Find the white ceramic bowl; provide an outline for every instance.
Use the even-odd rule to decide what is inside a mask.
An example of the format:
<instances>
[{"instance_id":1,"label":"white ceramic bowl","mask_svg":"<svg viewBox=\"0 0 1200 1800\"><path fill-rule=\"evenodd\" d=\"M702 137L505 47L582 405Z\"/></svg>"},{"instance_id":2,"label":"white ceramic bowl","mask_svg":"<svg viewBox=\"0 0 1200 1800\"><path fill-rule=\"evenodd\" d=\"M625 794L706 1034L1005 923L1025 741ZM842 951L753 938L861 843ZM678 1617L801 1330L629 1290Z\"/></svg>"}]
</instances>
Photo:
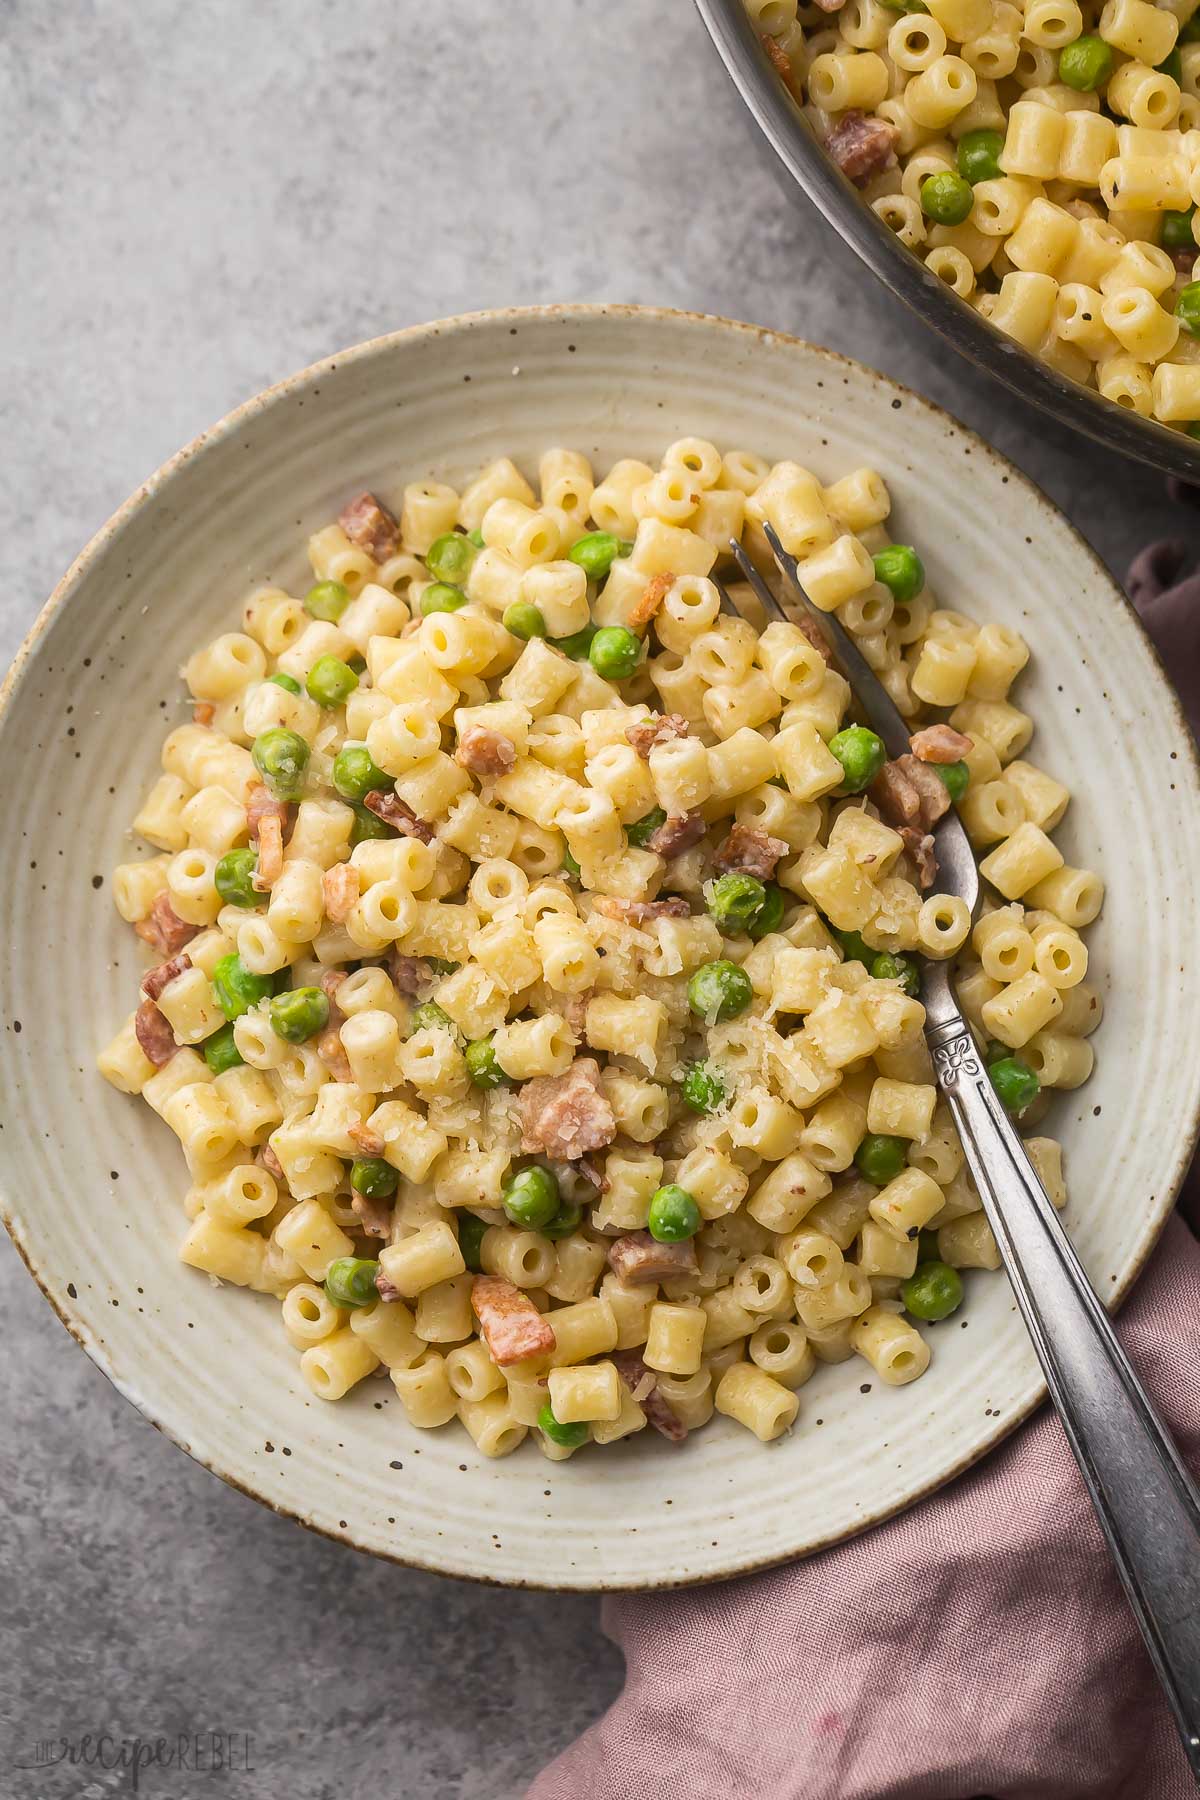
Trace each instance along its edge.
<instances>
[{"instance_id":1,"label":"white ceramic bowl","mask_svg":"<svg viewBox=\"0 0 1200 1800\"><path fill-rule=\"evenodd\" d=\"M62 582L9 676L0 731L6 802L0 832L9 893L2 957L7 1020L0 1167L10 1232L64 1323L122 1391L193 1456L275 1508L364 1549L452 1574L566 1588L647 1587L714 1578L813 1550L895 1512L969 1464L1025 1415L1041 1396L1038 1370L1004 1276L972 1276L963 1315L935 1330L929 1375L902 1391L882 1388L859 1361L823 1370L803 1389L797 1429L766 1449L722 1419L676 1450L651 1435L554 1466L529 1447L499 1463L482 1460L461 1434L412 1431L387 1382L369 1382L338 1406L311 1397L269 1300L217 1287L176 1261L186 1175L173 1137L142 1105L111 1090L93 1071L93 1054L128 1011L143 958L112 908L108 880L167 727L184 715L177 668L190 648L234 623L246 588L269 577L304 586L303 539L362 484L394 496L407 479L431 473L455 483L502 451L532 467L542 446L573 444L604 465L620 453L651 457L684 432L808 464L827 480L867 462L881 469L895 497L897 536L918 544L942 601L1016 625L1034 648L1021 699L1039 723L1033 753L1076 792L1061 841L1068 857L1105 871L1109 902L1089 941L1107 1006L1093 1081L1059 1101L1050 1127L1066 1141L1072 1232L1101 1294L1118 1298L1149 1254L1191 1151L1200 1077L1183 955L1200 937L1200 901L1189 864L1200 827L1196 762L1176 703L1130 609L1080 538L1025 478L944 413L866 369L787 338L709 318L618 308L568 307L467 317L378 339L297 376L238 410L169 463L104 528Z\"/></svg>"}]
</instances>

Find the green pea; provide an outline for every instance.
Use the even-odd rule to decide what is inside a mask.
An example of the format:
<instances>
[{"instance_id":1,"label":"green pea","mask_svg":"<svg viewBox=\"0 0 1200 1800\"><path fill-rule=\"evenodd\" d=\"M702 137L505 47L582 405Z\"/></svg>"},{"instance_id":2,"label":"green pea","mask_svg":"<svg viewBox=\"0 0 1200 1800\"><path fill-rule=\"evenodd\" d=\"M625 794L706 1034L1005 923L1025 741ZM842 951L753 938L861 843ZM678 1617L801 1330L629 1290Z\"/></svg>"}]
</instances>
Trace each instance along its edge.
<instances>
[{"instance_id":1,"label":"green pea","mask_svg":"<svg viewBox=\"0 0 1200 1800\"><path fill-rule=\"evenodd\" d=\"M306 685L309 696L325 709L343 705L359 684L358 677L345 661L333 654L325 654L317 658L308 675Z\"/></svg>"},{"instance_id":2,"label":"green pea","mask_svg":"<svg viewBox=\"0 0 1200 1800\"><path fill-rule=\"evenodd\" d=\"M746 930L753 941L758 941L776 930L782 921L786 905L786 897L783 890L776 883L766 883L763 904L756 916L747 925Z\"/></svg>"},{"instance_id":3,"label":"green pea","mask_svg":"<svg viewBox=\"0 0 1200 1800\"><path fill-rule=\"evenodd\" d=\"M1193 220L1196 208L1192 206L1185 211L1166 211L1162 214L1161 247L1168 252L1186 251L1200 255L1193 232Z\"/></svg>"},{"instance_id":4,"label":"green pea","mask_svg":"<svg viewBox=\"0 0 1200 1800\"><path fill-rule=\"evenodd\" d=\"M474 545L477 550L482 550L485 546L483 535L479 528L475 528L466 534L469 542Z\"/></svg>"},{"instance_id":5,"label":"green pea","mask_svg":"<svg viewBox=\"0 0 1200 1800\"><path fill-rule=\"evenodd\" d=\"M962 760L947 764L933 764L929 765L944 783L954 804L958 804L969 786L970 772L968 765Z\"/></svg>"},{"instance_id":6,"label":"green pea","mask_svg":"<svg viewBox=\"0 0 1200 1800\"><path fill-rule=\"evenodd\" d=\"M332 769L333 786L342 798L353 801L362 801L371 791L388 791L392 786L392 779L377 766L364 744L347 744L336 754Z\"/></svg>"},{"instance_id":7,"label":"green pea","mask_svg":"<svg viewBox=\"0 0 1200 1800\"><path fill-rule=\"evenodd\" d=\"M870 974L877 980L899 980L903 992L912 997L918 996L921 990L921 976L917 965L908 958L882 953L874 957L870 965Z\"/></svg>"},{"instance_id":8,"label":"green pea","mask_svg":"<svg viewBox=\"0 0 1200 1800\"><path fill-rule=\"evenodd\" d=\"M555 1416L551 1403L547 1400L539 1409L537 1420L538 1427L549 1440L560 1447L573 1449L582 1446L589 1438L589 1425L584 1422L560 1423Z\"/></svg>"},{"instance_id":9,"label":"green pea","mask_svg":"<svg viewBox=\"0 0 1200 1800\"><path fill-rule=\"evenodd\" d=\"M623 544L614 534L606 531L596 531L578 538L567 554L570 560L582 568L591 580L601 580L607 576L615 559L623 553Z\"/></svg>"},{"instance_id":10,"label":"green pea","mask_svg":"<svg viewBox=\"0 0 1200 1800\"><path fill-rule=\"evenodd\" d=\"M437 581L458 585L466 578L478 553L478 548L464 533L450 532L437 538L430 547L425 559L429 571Z\"/></svg>"},{"instance_id":11,"label":"green pea","mask_svg":"<svg viewBox=\"0 0 1200 1800\"><path fill-rule=\"evenodd\" d=\"M455 973L462 965L458 962L448 959L436 957L427 957L426 960L433 975L439 978Z\"/></svg>"},{"instance_id":12,"label":"green pea","mask_svg":"<svg viewBox=\"0 0 1200 1800\"><path fill-rule=\"evenodd\" d=\"M297 800L303 792L305 772L310 758L310 746L298 733L283 727L273 727L256 736L252 748L252 759L273 797L286 802Z\"/></svg>"},{"instance_id":13,"label":"green pea","mask_svg":"<svg viewBox=\"0 0 1200 1800\"><path fill-rule=\"evenodd\" d=\"M231 1019L203 1042L203 1053L205 1061L214 1075L242 1065L244 1061L234 1041L234 1025Z\"/></svg>"},{"instance_id":14,"label":"green pea","mask_svg":"<svg viewBox=\"0 0 1200 1800\"><path fill-rule=\"evenodd\" d=\"M1011 1116L1018 1117L1040 1093L1040 1080L1034 1071L1024 1062L1014 1055L1006 1055L990 1063L988 1073L997 1096Z\"/></svg>"},{"instance_id":15,"label":"green pea","mask_svg":"<svg viewBox=\"0 0 1200 1800\"><path fill-rule=\"evenodd\" d=\"M1182 81L1182 68L1181 55L1178 47L1175 47L1161 63L1155 66L1157 71L1165 74L1178 83Z\"/></svg>"},{"instance_id":16,"label":"green pea","mask_svg":"<svg viewBox=\"0 0 1200 1800\"><path fill-rule=\"evenodd\" d=\"M854 1158L856 1166L864 1179L881 1189L902 1172L907 1165L907 1142L900 1137L869 1132L861 1141Z\"/></svg>"},{"instance_id":17,"label":"green pea","mask_svg":"<svg viewBox=\"0 0 1200 1800\"><path fill-rule=\"evenodd\" d=\"M1193 14L1180 28L1177 41L1179 44L1200 41L1200 14Z\"/></svg>"},{"instance_id":18,"label":"green pea","mask_svg":"<svg viewBox=\"0 0 1200 1800\"><path fill-rule=\"evenodd\" d=\"M246 969L238 953L234 952L219 959L213 970L211 981L214 996L227 1020L234 1021L274 992L274 977L270 975L257 975Z\"/></svg>"},{"instance_id":19,"label":"green pea","mask_svg":"<svg viewBox=\"0 0 1200 1800\"><path fill-rule=\"evenodd\" d=\"M577 1230L582 1222L582 1208L579 1204L563 1202L552 1219L540 1228L542 1235L554 1240L565 1238Z\"/></svg>"},{"instance_id":20,"label":"green pea","mask_svg":"<svg viewBox=\"0 0 1200 1800\"><path fill-rule=\"evenodd\" d=\"M410 1018L410 1034L423 1029L442 1029L457 1034L457 1028L451 1018L440 1005L433 1001L425 1001L413 1009Z\"/></svg>"},{"instance_id":21,"label":"green pea","mask_svg":"<svg viewBox=\"0 0 1200 1800\"><path fill-rule=\"evenodd\" d=\"M445 582L434 582L423 591L420 600L420 610L423 616L429 616L437 613L457 611L467 604L467 595L459 586Z\"/></svg>"},{"instance_id":22,"label":"green pea","mask_svg":"<svg viewBox=\"0 0 1200 1800\"><path fill-rule=\"evenodd\" d=\"M932 1261L918 1267L915 1273L902 1284L900 1292L905 1308L913 1316L926 1322L936 1322L946 1318L958 1308L963 1298L963 1283L958 1271L939 1261Z\"/></svg>"},{"instance_id":23,"label":"green pea","mask_svg":"<svg viewBox=\"0 0 1200 1800\"><path fill-rule=\"evenodd\" d=\"M1081 36L1063 48L1059 55L1058 74L1060 82L1078 91L1093 91L1106 83L1112 73L1114 60L1112 48L1102 37L1088 34Z\"/></svg>"},{"instance_id":24,"label":"green pea","mask_svg":"<svg viewBox=\"0 0 1200 1800\"><path fill-rule=\"evenodd\" d=\"M876 579L889 589L897 603L906 604L923 590L926 578L922 561L912 546L892 544L875 553L873 559Z\"/></svg>"},{"instance_id":25,"label":"green pea","mask_svg":"<svg viewBox=\"0 0 1200 1800\"><path fill-rule=\"evenodd\" d=\"M329 1001L324 992L318 987L299 987L275 996L269 1003L268 1014L273 1029L277 1036L293 1044L303 1043L327 1026L329 1014Z\"/></svg>"},{"instance_id":26,"label":"green pea","mask_svg":"<svg viewBox=\"0 0 1200 1800\"><path fill-rule=\"evenodd\" d=\"M354 816L350 837L351 848L364 841L395 838L398 834L395 829L359 801L350 801Z\"/></svg>"},{"instance_id":27,"label":"green pea","mask_svg":"<svg viewBox=\"0 0 1200 1800\"><path fill-rule=\"evenodd\" d=\"M690 1008L695 1015L713 1022L723 1022L742 1013L752 1003L753 991L750 979L738 964L725 960L717 960L703 965L695 971L688 983L687 991Z\"/></svg>"},{"instance_id":28,"label":"green pea","mask_svg":"<svg viewBox=\"0 0 1200 1800\"><path fill-rule=\"evenodd\" d=\"M546 638L548 633L544 618L539 608L530 603L516 602L507 607L502 616L502 623L505 629L516 638L527 641L536 638Z\"/></svg>"},{"instance_id":29,"label":"green pea","mask_svg":"<svg viewBox=\"0 0 1200 1800\"><path fill-rule=\"evenodd\" d=\"M583 661L589 658L591 645L598 633L598 627L590 623L579 631L566 637L551 640L554 646L573 660Z\"/></svg>"},{"instance_id":30,"label":"green pea","mask_svg":"<svg viewBox=\"0 0 1200 1800\"><path fill-rule=\"evenodd\" d=\"M227 852L218 859L214 872L214 885L223 902L245 908L255 907L263 897L253 888L252 879L258 867L257 852L248 848L239 848Z\"/></svg>"},{"instance_id":31,"label":"green pea","mask_svg":"<svg viewBox=\"0 0 1200 1800\"><path fill-rule=\"evenodd\" d=\"M331 580L317 582L308 592L303 603L306 611L315 619L335 623L340 619L351 599L349 591L342 583Z\"/></svg>"},{"instance_id":32,"label":"green pea","mask_svg":"<svg viewBox=\"0 0 1200 1800\"><path fill-rule=\"evenodd\" d=\"M693 1237L700 1228L701 1216L695 1200L689 1192L677 1184L668 1184L658 1189L651 1198L648 1213L648 1231L657 1241L671 1243L684 1241Z\"/></svg>"},{"instance_id":33,"label":"green pea","mask_svg":"<svg viewBox=\"0 0 1200 1800\"><path fill-rule=\"evenodd\" d=\"M623 626L607 626L598 630L592 640L588 653L590 662L598 674L611 681L624 680L633 674L641 657L643 643L634 632Z\"/></svg>"},{"instance_id":34,"label":"green pea","mask_svg":"<svg viewBox=\"0 0 1200 1800\"><path fill-rule=\"evenodd\" d=\"M553 1219L559 1210L560 1198L557 1180L551 1171L541 1165L533 1164L511 1176L502 1188L502 1202L505 1212L512 1222L528 1229L538 1230Z\"/></svg>"},{"instance_id":35,"label":"green pea","mask_svg":"<svg viewBox=\"0 0 1200 1800\"><path fill-rule=\"evenodd\" d=\"M459 1211L457 1215L458 1236L459 1248L468 1269L474 1273L482 1273L482 1264L480 1258L480 1251L483 1236L490 1227L485 1221L468 1211Z\"/></svg>"},{"instance_id":36,"label":"green pea","mask_svg":"<svg viewBox=\"0 0 1200 1800\"><path fill-rule=\"evenodd\" d=\"M939 171L924 178L920 185L920 203L923 212L936 223L946 226L954 226L964 223L969 216L973 205L973 193L970 182L950 171Z\"/></svg>"},{"instance_id":37,"label":"green pea","mask_svg":"<svg viewBox=\"0 0 1200 1800\"><path fill-rule=\"evenodd\" d=\"M571 878L580 881L582 872L580 865L569 848L564 846L562 859L563 867Z\"/></svg>"},{"instance_id":38,"label":"green pea","mask_svg":"<svg viewBox=\"0 0 1200 1800\"><path fill-rule=\"evenodd\" d=\"M723 875L712 884L707 895L707 911L719 929L726 935L735 935L745 930L762 909L766 899L766 890L763 883L752 875L736 871Z\"/></svg>"},{"instance_id":39,"label":"green pea","mask_svg":"<svg viewBox=\"0 0 1200 1800\"><path fill-rule=\"evenodd\" d=\"M284 672L277 672L268 677L269 681L294 695L300 695L302 691L300 684L294 677Z\"/></svg>"},{"instance_id":40,"label":"green pea","mask_svg":"<svg viewBox=\"0 0 1200 1800\"><path fill-rule=\"evenodd\" d=\"M841 764L845 773L839 792L858 793L868 787L882 768L886 760L886 749L878 734L862 726L851 726L837 732L829 742L828 749Z\"/></svg>"},{"instance_id":41,"label":"green pea","mask_svg":"<svg viewBox=\"0 0 1200 1800\"><path fill-rule=\"evenodd\" d=\"M469 1076L474 1086L485 1090L497 1088L506 1082L507 1078L496 1057L492 1035L467 1044L464 1055Z\"/></svg>"},{"instance_id":42,"label":"green pea","mask_svg":"<svg viewBox=\"0 0 1200 1800\"><path fill-rule=\"evenodd\" d=\"M398 1186L399 1178L397 1170L382 1157L370 1156L355 1158L352 1164L350 1182L355 1191L369 1198L384 1199L394 1194Z\"/></svg>"},{"instance_id":43,"label":"green pea","mask_svg":"<svg viewBox=\"0 0 1200 1800\"><path fill-rule=\"evenodd\" d=\"M1004 137L1001 132L991 129L978 129L964 134L957 146L957 165L959 174L973 185L981 181L1000 178L1002 174L998 159L1004 145Z\"/></svg>"},{"instance_id":44,"label":"green pea","mask_svg":"<svg viewBox=\"0 0 1200 1800\"><path fill-rule=\"evenodd\" d=\"M700 1062L689 1065L681 1085L682 1098L691 1111L705 1117L717 1111L727 1098L728 1090L724 1079L720 1072L709 1063Z\"/></svg>"},{"instance_id":45,"label":"green pea","mask_svg":"<svg viewBox=\"0 0 1200 1800\"><path fill-rule=\"evenodd\" d=\"M347 660L347 665L356 675L361 676L366 671L367 665L365 657L359 654L353 654Z\"/></svg>"},{"instance_id":46,"label":"green pea","mask_svg":"<svg viewBox=\"0 0 1200 1800\"><path fill-rule=\"evenodd\" d=\"M331 1302L339 1308L356 1309L372 1304L379 1297L376 1283L379 1267L378 1260L346 1257L336 1259L330 1264L324 1282L325 1291Z\"/></svg>"},{"instance_id":47,"label":"green pea","mask_svg":"<svg viewBox=\"0 0 1200 1800\"><path fill-rule=\"evenodd\" d=\"M625 833L628 842L632 845L642 847L659 828L666 823L667 816L664 810L657 807L640 819L626 826Z\"/></svg>"},{"instance_id":48,"label":"green pea","mask_svg":"<svg viewBox=\"0 0 1200 1800\"><path fill-rule=\"evenodd\" d=\"M859 932L834 929L833 933L842 950L844 961L857 961L863 963L869 969L877 953L867 945Z\"/></svg>"}]
</instances>

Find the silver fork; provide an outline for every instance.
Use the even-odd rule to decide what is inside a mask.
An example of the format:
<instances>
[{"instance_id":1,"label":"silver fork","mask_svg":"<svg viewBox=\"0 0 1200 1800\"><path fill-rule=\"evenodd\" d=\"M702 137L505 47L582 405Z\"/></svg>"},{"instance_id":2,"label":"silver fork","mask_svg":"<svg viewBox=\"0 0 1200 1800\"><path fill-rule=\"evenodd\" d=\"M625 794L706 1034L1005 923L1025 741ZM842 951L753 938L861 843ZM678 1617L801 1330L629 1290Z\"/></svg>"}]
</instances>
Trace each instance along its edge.
<instances>
[{"instance_id":1,"label":"silver fork","mask_svg":"<svg viewBox=\"0 0 1200 1800\"><path fill-rule=\"evenodd\" d=\"M1113 1332L1111 1324L987 1075L978 1047L958 1007L947 961L928 961L924 973L925 1032L936 1073L1054 1401L1144 1640L1173 1712L1193 1775L1200 1783L1200 1494ZM769 525L765 531L787 588L823 632L870 724L893 758L909 752L909 731L893 702L838 619L813 607L804 591L794 561ZM952 807L934 831L941 891L959 895L974 914L979 898L979 874L964 828ZM736 539L731 553L771 619L789 617ZM737 613L723 588L722 606Z\"/></svg>"}]
</instances>

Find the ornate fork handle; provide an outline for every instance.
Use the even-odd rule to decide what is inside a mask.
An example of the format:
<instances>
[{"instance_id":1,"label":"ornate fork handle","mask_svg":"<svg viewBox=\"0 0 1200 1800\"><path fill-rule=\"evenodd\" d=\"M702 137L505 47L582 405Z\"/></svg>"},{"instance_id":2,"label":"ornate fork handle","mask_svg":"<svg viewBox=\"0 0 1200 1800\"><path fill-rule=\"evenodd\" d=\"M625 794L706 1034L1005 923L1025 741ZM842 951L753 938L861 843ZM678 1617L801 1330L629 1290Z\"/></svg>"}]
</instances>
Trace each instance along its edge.
<instances>
[{"instance_id":1,"label":"ornate fork handle","mask_svg":"<svg viewBox=\"0 0 1200 1800\"><path fill-rule=\"evenodd\" d=\"M1107 1317L995 1094L965 1021L957 1014L929 1027L927 1037L938 1081L953 1114L968 1161L1050 1389L1156 1669L1175 1715L1193 1773L1200 1781L1200 1495L1118 1342Z\"/></svg>"}]
</instances>

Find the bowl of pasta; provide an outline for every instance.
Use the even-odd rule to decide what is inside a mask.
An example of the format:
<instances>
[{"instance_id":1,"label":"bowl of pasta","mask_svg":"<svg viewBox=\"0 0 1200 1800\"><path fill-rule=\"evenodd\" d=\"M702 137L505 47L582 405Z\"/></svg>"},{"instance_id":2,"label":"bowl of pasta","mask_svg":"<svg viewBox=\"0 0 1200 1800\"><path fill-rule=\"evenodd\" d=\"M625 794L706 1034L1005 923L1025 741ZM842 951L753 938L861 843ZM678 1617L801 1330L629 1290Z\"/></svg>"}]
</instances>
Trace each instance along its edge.
<instances>
[{"instance_id":1,"label":"bowl of pasta","mask_svg":"<svg viewBox=\"0 0 1200 1800\"><path fill-rule=\"evenodd\" d=\"M1150 1252L1191 1152L1199 1086L1181 949L1200 928L1188 857L1200 814L1194 754L1176 702L1130 608L1072 528L1022 476L947 415L867 369L797 341L717 319L627 308L568 306L468 316L366 343L268 390L186 449L131 498L64 577L7 679L0 728L7 763L6 1112L0 1150L6 1224L61 1319L121 1390L194 1457L280 1511L374 1553L461 1576L571 1588L646 1587L714 1578L813 1550L886 1517L969 1465L1038 1403L1040 1375L929 1068L920 997L923 959L958 957L958 986L1004 1096L1102 1294L1117 1302ZM727 548L735 536L766 569L768 524L800 560L807 590L854 633L912 724L912 755L883 766L841 677L798 623L758 625ZM975 922L938 896L931 823L957 804L990 884Z\"/></svg>"},{"instance_id":2,"label":"bowl of pasta","mask_svg":"<svg viewBox=\"0 0 1200 1800\"><path fill-rule=\"evenodd\" d=\"M958 351L1060 421L1126 454L1193 481L1200 479L1200 256L1194 227L1200 116L1200 42L1187 10L1139 0L1109 0L1103 9L1069 0L1042 0L1020 9L1001 0L816 0L695 0L715 46L780 168L884 283Z\"/></svg>"}]
</instances>

